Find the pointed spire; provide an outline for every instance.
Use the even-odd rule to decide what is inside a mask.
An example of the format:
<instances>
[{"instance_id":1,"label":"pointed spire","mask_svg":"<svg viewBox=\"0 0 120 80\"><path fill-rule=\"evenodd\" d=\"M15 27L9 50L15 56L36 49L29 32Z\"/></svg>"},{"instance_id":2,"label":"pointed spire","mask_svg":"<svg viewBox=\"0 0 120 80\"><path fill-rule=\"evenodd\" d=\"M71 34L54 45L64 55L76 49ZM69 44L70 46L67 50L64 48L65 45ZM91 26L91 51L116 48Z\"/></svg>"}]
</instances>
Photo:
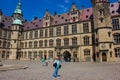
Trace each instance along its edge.
<instances>
[{"instance_id":1,"label":"pointed spire","mask_svg":"<svg viewBox=\"0 0 120 80\"><path fill-rule=\"evenodd\" d=\"M50 14L48 9L47 8L44 16L45 17L51 16L50 15Z\"/></svg>"},{"instance_id":2,"label":"pointed spire","mask_svg":"<svg viewBox=\"0 0 120 80\"><path fill-rule=\"evenodd\" d=\"M1 8L0 11L0 15L2 15L3 14Z\"/></svg>"},{"instance_id":3,"label":"pointed spire","mask_svg":"<svg viewBox=\"0 0 120 80\"><path fill-rule=\"evenodd\" d=\"M22 14L21 5L22 7L21 2L20 0L18 2L18 4L14 12L15 13Z\"/></svg>"},{"instance_id":4,"label":"pointed spire","mask_svg":"<svg viewBox=\"0 0 120 80\"><path fill-rule=\"evenodd\" d=\"M71 7L70 11L78 10L78 8L75 3L76 2L73 2Z\"/></svg>"}]
</instances>

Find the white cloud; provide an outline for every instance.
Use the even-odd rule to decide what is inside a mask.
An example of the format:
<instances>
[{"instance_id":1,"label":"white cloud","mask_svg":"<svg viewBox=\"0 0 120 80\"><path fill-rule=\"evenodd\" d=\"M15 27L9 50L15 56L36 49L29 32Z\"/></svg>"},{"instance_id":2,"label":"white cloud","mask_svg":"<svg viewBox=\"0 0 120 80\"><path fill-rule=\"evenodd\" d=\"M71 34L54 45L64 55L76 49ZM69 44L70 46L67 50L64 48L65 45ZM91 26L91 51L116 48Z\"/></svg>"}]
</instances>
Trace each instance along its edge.
<instances>
[{"instance_id":1,"label":"white cloud","mask_svg":"<svg viewBox=\"0 0 120 80\"><path fill-rule=\"evenodd\" d=\"M62 8L62 11L65 12L68 10L68 7L63 5L59 5L60 8Z\"/></svg>"}]
</instances>

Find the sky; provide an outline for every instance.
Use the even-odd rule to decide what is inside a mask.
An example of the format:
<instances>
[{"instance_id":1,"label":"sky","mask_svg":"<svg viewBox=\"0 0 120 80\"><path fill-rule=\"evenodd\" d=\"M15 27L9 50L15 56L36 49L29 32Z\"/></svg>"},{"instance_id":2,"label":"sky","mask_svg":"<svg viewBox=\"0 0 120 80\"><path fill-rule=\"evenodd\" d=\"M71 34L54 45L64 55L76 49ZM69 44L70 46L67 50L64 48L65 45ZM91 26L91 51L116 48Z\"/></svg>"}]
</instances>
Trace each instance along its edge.
<instances>
[{"instance_id":1,"label":"sky","mask_svg":"<svg viewBox=\"0 0 120 80\"><path fill-rule=\"evenodd\" d=\"M35 16L39 18L43 18L43 17L45 13L46 9L48 9L50 13L51 14L53 15L55 11L57 14L63 14L61 13L69 12L70 9L73 2L77 5L78 9L81 9L83 4L85 8L88 8L92 6L90 0L21 0L22 6L23 15L24 19L29 20L27 21L31 21ZM2 9L3 14L9 16L11 16L16 8L17 5L19 0L0 0L0 9ZM119 0L110 0L110 2L116 2Z\"/></svg>"}]
</instances>

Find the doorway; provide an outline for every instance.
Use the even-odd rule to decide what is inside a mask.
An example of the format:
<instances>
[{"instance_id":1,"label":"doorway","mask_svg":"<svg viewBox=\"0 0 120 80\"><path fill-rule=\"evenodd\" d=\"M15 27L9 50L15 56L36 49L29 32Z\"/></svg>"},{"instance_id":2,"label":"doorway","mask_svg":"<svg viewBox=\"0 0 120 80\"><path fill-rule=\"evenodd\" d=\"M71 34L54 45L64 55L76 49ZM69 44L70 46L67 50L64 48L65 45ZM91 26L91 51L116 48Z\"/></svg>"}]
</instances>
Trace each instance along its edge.
<instances>
[{"instance_id":1,"label":"doorway","mask_svg":"<svg viewBox=\"0 0 120 80\"><path fill-rule=\"evenodd\" d=\"M71 60L71 54L67 51L66 50L63 54L64 60L66 62L70 62Z\"/></svg>"},{"instance_id":2,"label":"doorway","mask_svg":"<svg viewBox=\"0 0 120 80\"><path fill-rule=\"evenodd\" d=\"M22 53L18 52L16 54L16 59L19 60L20 60L21 56Z\"/></svg>"},{"instance_id":3,"label":"doorway","mask_svg":"<svg viewBox=\"0 0 120 80\"><path fill-rule=\"evenodd\" d=\"M106 62L107 60L107 56L105 52L103 52L102 55L102 61Z\"/></svg>"}]
</instances>

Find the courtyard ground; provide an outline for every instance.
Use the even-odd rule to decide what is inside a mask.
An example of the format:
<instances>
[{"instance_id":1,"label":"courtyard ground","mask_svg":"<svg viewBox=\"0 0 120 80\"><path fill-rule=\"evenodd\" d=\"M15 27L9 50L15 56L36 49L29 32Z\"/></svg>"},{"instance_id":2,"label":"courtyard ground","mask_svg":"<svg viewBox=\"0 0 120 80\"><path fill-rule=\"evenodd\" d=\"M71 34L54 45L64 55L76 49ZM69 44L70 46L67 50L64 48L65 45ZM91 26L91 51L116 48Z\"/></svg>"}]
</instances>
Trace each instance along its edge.
<instances>
[{"instance_id":1,"label":"courtyard ground","mask_svg":"<svg viewBox=\"0 0 120 80\"><path fill-rule=\"evenodd\" d=\"M60 77L55 80L120 80L120 63L101 63L85 62L75 62L77 63L71 62L64 62L63 61L62 66L59 72ZM52 65L52 61L48 66L45 66L43 67L40 61L13 61L9 60L11 61L2 61L3 64L10 65L24 65L29 67L26 69L12 70L4 71L0 71L0 80L53 80L52 78L52 74L54 69Z\"/></svg>"}]
</instances>

